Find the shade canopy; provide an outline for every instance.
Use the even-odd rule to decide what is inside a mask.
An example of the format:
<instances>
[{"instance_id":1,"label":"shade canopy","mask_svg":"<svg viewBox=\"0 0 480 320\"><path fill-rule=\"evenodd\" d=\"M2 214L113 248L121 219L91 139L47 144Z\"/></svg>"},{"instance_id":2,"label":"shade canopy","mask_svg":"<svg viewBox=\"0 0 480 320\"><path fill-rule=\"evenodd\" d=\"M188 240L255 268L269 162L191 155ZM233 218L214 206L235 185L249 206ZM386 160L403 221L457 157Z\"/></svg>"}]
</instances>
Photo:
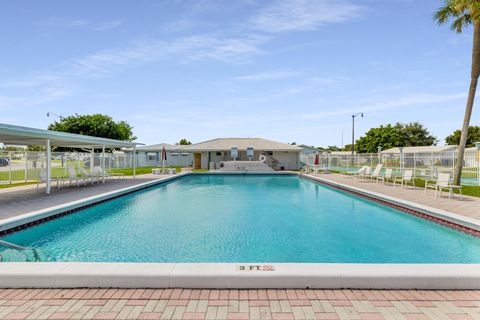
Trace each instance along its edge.
<instances>
[{"instance_id":1,"label":"shade canopy","mask_svg":"<svg viewBox=\"0 0 480 320\"><path fill-rule=\"evenodd\" d=\"M104 147L109 148L133 147L140 144L139 143L110 139L102 138L84 135L61 132L20 126L11 125L0 123L0 143L15 145L45 145L46 141L50 139L50 145L59 147L84 148L100 148Z\"/></svg>"}]
</instances>

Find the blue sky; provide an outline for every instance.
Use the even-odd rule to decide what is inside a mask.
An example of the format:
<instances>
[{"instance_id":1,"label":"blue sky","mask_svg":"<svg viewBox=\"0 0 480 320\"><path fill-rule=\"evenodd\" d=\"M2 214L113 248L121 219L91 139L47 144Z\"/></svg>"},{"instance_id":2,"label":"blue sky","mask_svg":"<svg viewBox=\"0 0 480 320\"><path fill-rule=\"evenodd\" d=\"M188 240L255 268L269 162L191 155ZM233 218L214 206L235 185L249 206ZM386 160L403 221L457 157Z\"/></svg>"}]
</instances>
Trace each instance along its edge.
<instances>
[{"instance_id":1,"label":"blue sky","mask_svg":"<svg viewBox=\"0 0 480 320\"><path fill-rule=\"evenodd\" d=\"M44 128L54 119L46 117L47 110L65 116L73 114L103 113L132 124L139 142L150 144L164 142L173 143L184 137L194 142L219 137L262 137L285 142L295 142L318 146L341 145L343 130L344 144L351 143L351 113L363 111L366 116L356 122L357 137L372 127L387 123L417 121L424 123L443 143L444 137L461 126L470 76L471 30L459 35L435 24L432 19L433 12L444 2L439 0L282 0L272 1L258 0L72 1L5 1L0 1L0 122ZM479 125L480 114L476 107L471 123Z\"/></svg>"}]
</instances>

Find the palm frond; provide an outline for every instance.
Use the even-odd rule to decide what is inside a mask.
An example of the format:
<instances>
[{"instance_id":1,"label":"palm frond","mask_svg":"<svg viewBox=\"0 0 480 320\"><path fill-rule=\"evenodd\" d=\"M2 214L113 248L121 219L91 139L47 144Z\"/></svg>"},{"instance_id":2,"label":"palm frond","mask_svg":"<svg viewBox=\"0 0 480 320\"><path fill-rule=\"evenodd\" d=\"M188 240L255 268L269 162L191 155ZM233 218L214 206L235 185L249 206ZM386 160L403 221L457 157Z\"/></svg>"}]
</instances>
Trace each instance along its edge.
<instances>
[{"instance_id":1,"label":"palm frond","mask_svg":"<svg viewBox=\"0 0 480 320\"><path fill-rule=\"evenodd\" d=\"M467 27L475 21L480 21L480 0L444 0L444 6L438 9L435 13L433 18L438 24L443 25L450 21L452 19L454 20L451 26L451 29L459 33L463 32L463 29Z\"/></svg>"},{"instance_id":2,"label":"palm frond","mask_svg":"<svg viewBox=\"0 0 480 320\"><path fill-rule=\"evenodd\" d=\"M472 22L472 18L471 18L470 14L465 14L454 21L451 26L451 30L458 32L456 33L460 33L464 30L462 29L465 28L469 26Z\"/></svg>"}]
</instances>

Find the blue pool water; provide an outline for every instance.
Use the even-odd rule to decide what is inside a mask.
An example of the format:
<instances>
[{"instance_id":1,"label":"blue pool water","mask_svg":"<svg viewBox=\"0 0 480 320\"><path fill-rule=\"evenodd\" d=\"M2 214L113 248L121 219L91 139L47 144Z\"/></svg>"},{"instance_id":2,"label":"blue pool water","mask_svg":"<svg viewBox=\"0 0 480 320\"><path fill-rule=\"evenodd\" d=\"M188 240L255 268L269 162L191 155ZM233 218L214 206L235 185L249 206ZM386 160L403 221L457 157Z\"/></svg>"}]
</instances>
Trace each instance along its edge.
<instances>
[{"instance_id":1,"label":"blue pool water","mask_svg":"<svg viewBox=\"0 0 480 320\"><path fill-rule=\"evenodd\" d=\"M295 176L249 175L192 175L110 201L2 238L13 243L37 248L43 258L53 261L163 262L313 262L372 263L480 263L480 239L456 231L375 203ZM22 256L10 250L2 250L0 254L6 260L23 260Z\"/></svg>"}]
</instances>

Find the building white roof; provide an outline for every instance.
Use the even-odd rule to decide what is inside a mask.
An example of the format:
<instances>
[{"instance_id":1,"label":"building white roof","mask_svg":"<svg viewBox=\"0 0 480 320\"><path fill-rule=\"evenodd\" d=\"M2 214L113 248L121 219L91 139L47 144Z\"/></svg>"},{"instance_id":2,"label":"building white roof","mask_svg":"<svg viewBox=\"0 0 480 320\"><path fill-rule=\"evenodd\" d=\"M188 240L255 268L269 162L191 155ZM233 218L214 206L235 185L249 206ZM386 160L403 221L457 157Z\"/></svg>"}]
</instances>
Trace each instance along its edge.
<instances>
[{"instance_id":1,"label":"building white roof","mask_svg":"<svg viewBox=\"0 0 480 320\"><path fill-rule=\"evenodd\" d=\"M454 145L448 145L444 146L424 146L404 147L403 149L403 153L424 153L454 151L456 150L458 146ZM396 147L395 148L391 148L380 152L383 154L393 154L400 153L400 149Z\"/></svg>"},{"instance_id":2,"label":"building white roof","mask_svg":"<svg viewBox=\"0 0 480 320\"><path fill-rule=\"evenodd\" d=\"M118 140L102 138L84 135L61 132L27 127L11 125L0 123L0 142L5 144L16 145L45 145L48 139L50 140L51 146L56 146L78 148L100 148L104 146L108 148L132 147L140 144L138 143Z\"/></svg>"},{"instance_id":3,"label":"building white roof","mask_svg":"<svg viewBox=\"0 0 480 320\"><path fill-rule=\"evenodd\" d=\"M162 150L164 146L167 151L178 151L181 147L181 146L169 144L167 143L158 143L160 144L148 145L144 146L140 146L135 149L138 151L149 151L153 152L162 151ZM127 149L124 150L126 151L132 151L131 147Z\"/></svg>"},{"instance_id":4,"label":"building white roof","mask_svg":"<svg viewBox=\"0 0 480 320\"><path fill-rule=\"evenodd\" d=\"M299 152L303 149L297 146L269 140L260 138L216 138L218 139L209 140L207 141L185 146L182 146L182 150L191 152L214 151L229 151L232 147L236 147L240 150L245 150L249 147L255 148L253 150L272 151L284 151Z\"/></svg>"},{"instance_id":5,"label":"building white roof","mask_svg":"<svg viewBox=\"0 0 480 320\"><path fill-rule=\"evenodd\" d=\"M348 155L352 155L352 151L331 151L330 154L333 155L337 156ZM353 153L356 154L356 153L357 152Z\"/></svg>"}]
</instances>

